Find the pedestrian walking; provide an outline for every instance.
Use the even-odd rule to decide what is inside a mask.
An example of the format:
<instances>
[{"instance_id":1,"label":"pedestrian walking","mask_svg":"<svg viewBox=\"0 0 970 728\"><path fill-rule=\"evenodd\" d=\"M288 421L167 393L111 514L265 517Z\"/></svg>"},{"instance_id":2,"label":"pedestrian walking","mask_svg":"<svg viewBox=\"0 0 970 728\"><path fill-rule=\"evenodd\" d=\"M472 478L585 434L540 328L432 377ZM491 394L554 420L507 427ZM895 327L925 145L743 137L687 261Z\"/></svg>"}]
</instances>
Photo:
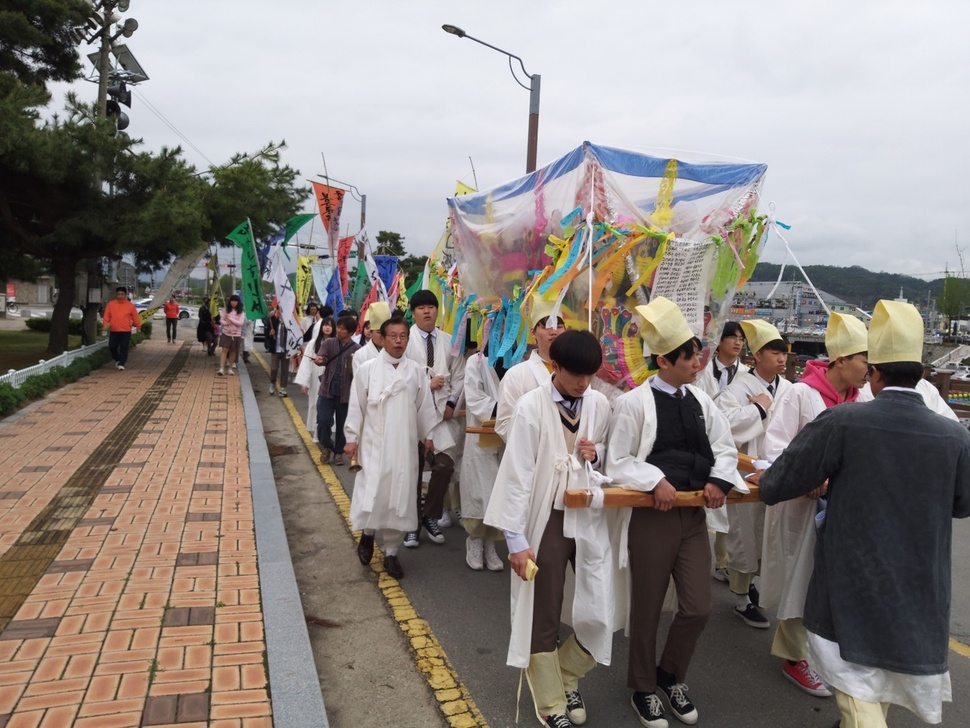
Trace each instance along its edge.
<instances>
[{"instance_id":1,"label":"pedestrian walking","mask_svg":"<svg viewBox=\"0 0 970 728\"><path fill-rule=\"evenodd\" d=\"M124 370L127 362L132 328L140 332L142 327L140 315L134 305L128 298L126 287L117 287L116 292L116 298L106 304L103 319L103 330L108 331L109 350L118 370Z\"/></svg>"},{"instance_id":2,"label":"pedestrian walking","mask_svg":"<svg viewBox=\"0 0 970 728\"><path fill-rule=\"evenodd\" d=\"M220 366L217 373L220 377L226 374L235 375L237 366L237 359L240 353L242 328L245 320L241 299L237 294L232 294L227 303L227 308L221 313L221 332L219 336L220 354Z\"/></svg>"},{"instance_id":3,"label":"pedestrian walking","mask_svg":"<svg viewBox=\"0 0 970 728\"><path fill-rule=\"evenodd\" d=\"M175 344L177 336L177 330L180 312L180 307L174 294L163 304L163 309L165 317L167 342Z\"/></svg>"}]
</instances>

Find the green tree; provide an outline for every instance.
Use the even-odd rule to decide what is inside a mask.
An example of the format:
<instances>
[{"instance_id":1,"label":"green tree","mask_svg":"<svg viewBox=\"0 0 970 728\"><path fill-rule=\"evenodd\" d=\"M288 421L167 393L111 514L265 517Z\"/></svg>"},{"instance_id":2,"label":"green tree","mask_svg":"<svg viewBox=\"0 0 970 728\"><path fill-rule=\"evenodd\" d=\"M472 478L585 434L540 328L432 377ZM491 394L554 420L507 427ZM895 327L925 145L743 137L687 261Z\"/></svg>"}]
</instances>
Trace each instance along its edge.
<instances>
[{"instance_id":1,"label":"green tree","mask_svg":"<svg viewBox=\"0 0 970 728\"><path fill-rule=\"evenodd\" d=\"M948 319L948 328L952 331L952 321L965 317L970 301L970 279L954 277L947 277L944 281L942 293L937 299L937 310Z\"/></svg>"},{"instance_id":2,"label":"green tree","mask_svg":"<svg viewBox=\"0 0 970 728\"><path fill-rule=\"evenodd\" d=\"M76 30L84 25L92 9L82 0L6 0L0 10L0 74L23 85L44 89L49 81L68 81L77 77L81 71L75 40Z\"/></svg>"}]
</instances>

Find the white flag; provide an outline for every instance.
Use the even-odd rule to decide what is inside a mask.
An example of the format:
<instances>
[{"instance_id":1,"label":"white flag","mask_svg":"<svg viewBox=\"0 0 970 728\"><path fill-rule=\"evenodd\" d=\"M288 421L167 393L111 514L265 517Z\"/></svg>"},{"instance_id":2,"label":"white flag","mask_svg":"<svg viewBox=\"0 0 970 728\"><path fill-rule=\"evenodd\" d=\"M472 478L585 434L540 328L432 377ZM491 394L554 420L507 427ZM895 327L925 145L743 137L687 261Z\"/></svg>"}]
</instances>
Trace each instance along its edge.
<instances>
[{"instance_id":1,"label":"white flag","mask_svg":"<svg viewBox=\"0 0 970 728\"><path fill-rule=\"evenodd\" d=\"M288 357L299 353L302 342L303 332L295 315L296 295L280 261L276 259L272 274L282 323L287 330L286 345Z\"/></svg>"}]
</instances>

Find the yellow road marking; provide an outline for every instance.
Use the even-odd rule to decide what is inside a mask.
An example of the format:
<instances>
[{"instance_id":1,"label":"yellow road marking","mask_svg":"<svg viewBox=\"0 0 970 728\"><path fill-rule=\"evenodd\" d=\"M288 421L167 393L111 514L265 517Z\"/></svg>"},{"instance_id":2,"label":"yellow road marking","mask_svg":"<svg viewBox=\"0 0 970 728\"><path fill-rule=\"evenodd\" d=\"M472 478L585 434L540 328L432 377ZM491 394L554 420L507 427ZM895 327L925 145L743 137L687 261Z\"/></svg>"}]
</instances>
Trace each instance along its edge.
<instances>
[{"instance_id":1,"label":"yellow road marking","mask_svg":"<svg viewBox=\"0 0 970 728\"><path fill-rule=\"evenodd\" d=\"M395 620L411 646L417 667L433 690L440 709L451 728L488 728L488 724L457 674L429 625L418 615L399 582L385 572L379 552L375 551L370 567L378 576L378 586L392 611ZM289 397L281 398L292 419L298 433L326 485L354 540L359 539L359 532L353 532L349 517L350 500L330 465L320 465L318 455L319 451L305 427L305 421ZM268 375L269 367L260 354L251 352Z\"/></svg>"},{"instance_id":2,"label":"yellow road marking","mask_svg":"<svg viewBox=\"0 0 970 728\"><path fill-rule=\"evenodd\" d=\"M966 658L970 658L970 646L967 645L951 637L949 641L949 646L952 651Z\"/></svg>"}]
</instances>

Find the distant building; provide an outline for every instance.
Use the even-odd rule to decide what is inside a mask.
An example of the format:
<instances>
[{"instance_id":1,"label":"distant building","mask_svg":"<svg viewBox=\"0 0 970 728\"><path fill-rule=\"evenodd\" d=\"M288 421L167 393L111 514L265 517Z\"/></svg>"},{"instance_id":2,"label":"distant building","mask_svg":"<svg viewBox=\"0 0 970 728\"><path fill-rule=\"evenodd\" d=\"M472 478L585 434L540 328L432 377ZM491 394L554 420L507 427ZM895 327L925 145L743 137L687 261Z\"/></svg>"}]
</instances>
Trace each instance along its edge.
<instances>
[{"instance_id":1,"label":"distant building","mask_svg":"<svg viewBox=\"0 0 970 728\"><path fill-rule=\"evenodd\" d=\"M58 292L53 274L45 274L32 281L9 280L6 285L7 297L10 298L12 292L19 306L53 306ZM133 298L137 296L134 292L138 285L137 271L132 265L124 261L112 262L107 275L102 277L102 281L96 281L91 294L92 299L97 298L102 302L113 298L115 289L120 285L128 286L133 293ZM85 272L79 272L76 277L76 294L75 307L87 301L89 275Z\"/></svg>"}]
</instances>

